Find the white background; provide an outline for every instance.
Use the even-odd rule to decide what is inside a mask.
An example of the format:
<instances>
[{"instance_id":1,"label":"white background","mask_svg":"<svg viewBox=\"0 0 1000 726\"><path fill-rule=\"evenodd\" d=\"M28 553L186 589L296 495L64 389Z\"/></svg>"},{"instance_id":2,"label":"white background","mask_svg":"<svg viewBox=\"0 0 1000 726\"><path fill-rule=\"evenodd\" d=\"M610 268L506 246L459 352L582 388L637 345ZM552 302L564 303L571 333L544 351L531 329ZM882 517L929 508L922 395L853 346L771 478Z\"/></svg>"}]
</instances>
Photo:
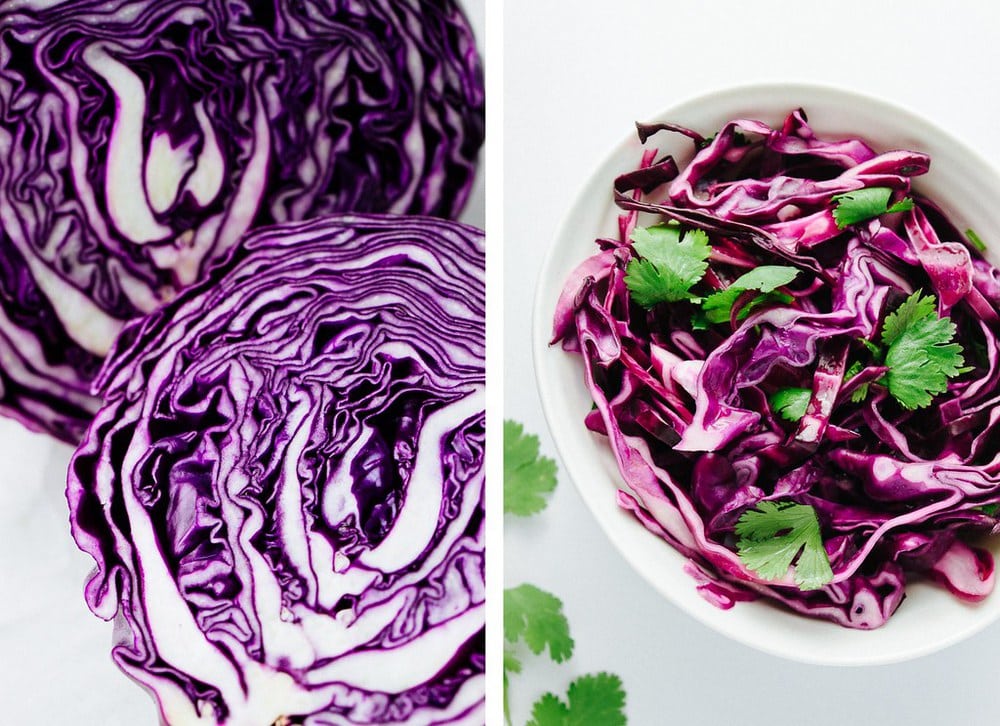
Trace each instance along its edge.
<instances>
[{"instance_id":1,"label":"white background","mask_svg":"<svg viewBox=\"0 0 1000 726\"><path fill-rule=\"evenodd\" d=\"M640 2L570 3L553 0L506 0L504 11L504 413L540 435L544 453L556 457L536 393L530 344L531 308L541 261L578 189L612 147L633 130L631 125L687 98L722 87L761 81L818 82L872 95L911 109L965 142L994 165L1000 165L1000 5L968 2ZM631 726L808 723L816 726L852 724L978 724L998 721L995 695L1000 689L1000 625L937 654L899 665L854 669L805 666L764 655L717 635L665 601L613 550L561 469L559 485L545 512L530 519L505 521L505 585L533 582L561 597L577 646L567 665L528 656L524 673L512 676L510 696L514 726L527 722L532 701L547 689L562 694L575 675L605 670L621 675L627 692L627 712Z\"/></svg>"},{"instance_id":2,"label":"white background","mask_svg":"<svg viewBox=\"0 0 1000 726\"><path fill-rule=\"evenodd\" d=\"M72 449L41 434L32 434L10 419L0 418L0 637L0 724L23 726L154 726L160 722L152 698L117 669L110 657L113 626L96 618L86 607L82 588L94 561L77 549L71 538L64 494L66 469ZM461 220L482 228L485 221L485 178L480 172ZM484 0L467 0L467 13L482 51L485 22Z\"/></svg>"}]
</instances>

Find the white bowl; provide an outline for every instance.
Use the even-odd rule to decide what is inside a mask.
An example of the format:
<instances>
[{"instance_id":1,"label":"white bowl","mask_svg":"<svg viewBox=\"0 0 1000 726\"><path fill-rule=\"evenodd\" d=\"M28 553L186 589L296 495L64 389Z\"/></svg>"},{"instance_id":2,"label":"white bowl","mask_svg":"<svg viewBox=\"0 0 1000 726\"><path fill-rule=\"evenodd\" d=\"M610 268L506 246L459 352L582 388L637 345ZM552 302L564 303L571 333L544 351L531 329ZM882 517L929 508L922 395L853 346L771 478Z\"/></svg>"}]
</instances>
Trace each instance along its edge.
<instances>
[{"instance_id":1,"label":"white bowl","mask_svg":"<svg viewBox=\"0 0 1000 726\"><path fill-rule=\"evenodd\" d=\"M616 505L615 494L621 479L606 440L586 430L582 421L591 407L579 357L549 346L553 311L564 280L577 263L597 250L593 240L600 236L617 236L617 212L610 190L617 174L636 168L642 148L633 132L611 152L580 192L548 254L540 276L534 311L534 358L539 389L544 411L566 470L601 527L629 564L666 598L692 616L721 633L762 651L799 661L826 665L868 665L902 661L934 652L978 632L1000 616L1000 591L978 604L963 603L941 587L919 582L907 584L905 600L885 626L871 631L851 630L827 621L800 616L763 600L739 603L731 610L719 610L697 594L694 580L682 570L685 558ZM1000 175L957 140L912 113L878 100L837 89L808 85L779 84L734 88L691 99L647 121L671 121L709 134L733 118L753 118L776 125L797 106L806 109L811 126L822 136L861 136L878 150L911 149L931 155L931 171L914 186L940 204L960 230L972 227L984 241L1000 240ZM691 142L678 134L660 133L651 144L683 163L693 155ZM992 539L991 549L1000 562L1000 537ZM995 241L992 261L997 262Z\"/></svg>"}]
</instances>

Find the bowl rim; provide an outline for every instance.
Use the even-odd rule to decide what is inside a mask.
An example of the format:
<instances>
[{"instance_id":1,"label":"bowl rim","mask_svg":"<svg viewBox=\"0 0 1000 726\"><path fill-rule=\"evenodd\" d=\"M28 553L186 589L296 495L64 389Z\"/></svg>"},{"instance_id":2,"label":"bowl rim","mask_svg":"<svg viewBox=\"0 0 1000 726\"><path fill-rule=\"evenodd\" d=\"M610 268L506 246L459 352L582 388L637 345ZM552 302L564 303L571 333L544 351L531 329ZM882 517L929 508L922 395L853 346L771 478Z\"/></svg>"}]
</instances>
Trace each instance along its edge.
<instances>
[{"instance_id":1,"label":"bowl rim","mask_svg":"<svg viewBox=\"0 0 1000 726\"><path fill-rule=\"evenodd\" d=\"M537 389L544 416L565 471L602 531L627 564L661 595L679 609L716 632L745 645L768 654L811 665L842 666L884 665L919 658L949 647L979 632L1000 618L1000 607L995 607L991 617L970 618L968 625L934 641L918 642L887 652L859 648L856 653L826 656L817 650L780 646L765 637L754 636L743 628L712 616L722 612L705 601L694 607L689 600L680 598L674 587L657 577L651 566L638 560L632 547L613 520L623 512L611 497L601 502L580 484L569 445L573 438L559 432L563 419L552 394L546 356L555 351L567 356L560 348L549 343L553 311L550 301L559 293L547 285L560 258L561 242L572 228L574 218L588 200L587 193L597 177L630 147L634 131L605 152L590 174L579 183L547 249L540 267L532 304L532 357ZM747 97L756 102L765 97L811 98L820 97L879 109L892 116L892 125L905 128L921 136L933 138L947 144L963 162L968 162L989 179L989 188L1000 191L1000 175L996 167L959 138L905 106L831 84L771 81L720 87L682 98L650 116L650 122L680 116L702 107ZM760 605L781 610L782 617L816 620L790 611L763 598L753 603L737 603L738 607ZM684 556L661 539L661 544L680 558ZM632 515L627 515L633 524L627 526L645 530ZM791 110L809 103L795 101L787 106ZM906 586L907 592L924 585L910 582ZM823 625L841 630L842 626L822 620ZM696 582L690 579L690 591L695 592ZM577 434L590 434L581 425ZM994 593L991 599L1000 601L1000 593ZM853 631L843 628L847 632L871 633L878 631ZM958 606L968 605L955 598ZM612 178L605 180L610 189ZM991 249L994 258L999 250Z\"/></svg>"}]
</instances>

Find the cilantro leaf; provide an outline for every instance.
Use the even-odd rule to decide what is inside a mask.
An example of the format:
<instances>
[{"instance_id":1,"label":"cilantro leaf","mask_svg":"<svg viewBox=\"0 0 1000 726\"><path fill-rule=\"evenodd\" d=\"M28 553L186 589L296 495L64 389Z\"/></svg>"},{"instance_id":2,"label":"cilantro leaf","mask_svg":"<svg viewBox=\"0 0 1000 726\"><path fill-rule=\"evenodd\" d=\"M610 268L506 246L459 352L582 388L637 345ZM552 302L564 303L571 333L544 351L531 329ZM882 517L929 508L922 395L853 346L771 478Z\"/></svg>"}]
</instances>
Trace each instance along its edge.
<instances>
[{"instance_id":1,"label":"cilantro leaf","mask_svg":"<svg viewBox=\"0 0 1000 726\"><path fill-rule=\"evenodd\" d=\"M702 304L702 310L708 323L724 323L730 320L732 307L744 290L731 286L730 287L713 293L706 298Z\"/></svg>"},{"instance_id":2,"label":"cilantro leaf","mask_svg":"<svg viewBox=\"0 0 1000 726\"><path fill-rule=\"evenodd\" d=\"M692 312L690 319L690 324L692 331L708 330L710 323L704 311L700 308L695 308Z\"/></svg>"},{"instance_id":3,"label":"cilantro leaf","mask_svg":"<svg viewBox=\"0 0 1000 726\"><path fill-rule=\"evenodd\" d=\"M850 400L855 403L860 403L866 398L869 392L869 383L865 383L858 386L851 394ZM845 384L864 369L860 361L855 361L847 370L844 375Z\"/></svg>"},{"instance_id":4,"label":"cilantro leaf","mask_svg":"<svg viewBox=\"0 0 1000 726\"><path fill-rule=\"evenodd\" d=\"M754 298L738 313L738 320L747 317L752 309L764 302L775 300L788 303L792 300L788 296L777 293L772 294L776 289L793 281L798 274L797 268L785 266L770 266L766 265L757 267L741 276L725 289L714 293L704 300L702 308L708 321L712 323L728 322L731 317L732 307L741 294L748 290L757 290L766 294Z\"/></svg>"},{"instance_id":5,"label":"cilantro leaf","mask_svg":"<svg viewBox=\"0 0 1000 726\"><path fill-rule=\"evenodd\" d=\"M936 298L932 295L924 298L919 290L911 295L892 313L886 317L883 327L882 342L886 346L885 363L889 369L885 378L890 393L903 407L911 410L928 406L935 395L943 393L947 390L948 379L963 373L962 345L953 342L957 328L949 317L939 318L936 311Z\"/></svg>"},{"instance_id":6,"label":"cilantro leaf","mask_svg":"<svg viewBox=\"0 0 1000 726\"><path fill-rule=\"evenodd\" d=\"M699 142L696 142L695 146L699 150L705 149L713 143L718 134L714 133L704 138Z\"/></svg>"},{"instance_id":7,"label":"cilantro leaf","mask_svg":"<svg viewBox=\"0 0 1000 726\"><path fill-rule=\"evenodd\" d=\"M970 229L965 230L965 234L970 243L980 252L984 252L988 249L986 245L974 230Z\"/></svg>"},{"instance_id":8,"label":"cilantro leaf","mask_svg":"<svg viewBox=\"0 0 1000 726\"><path fill-rule=\"evenodd\" d=\"M738 537L737 551L745 566L767 580L779 580L786 576L789 567L795 562L794 580L801 590L818 589L833 580L833 574L823 542L817 515L812 506L786 502L762 501L753 509L744 512L734 528Z\"/></svg>"},{"instance_id":9,"label":"cilantro leaf","mask_svg":"<svg viewBox=\"0 0 1000 726\"><path fill-rule=\"evenodd\" d=\"M868 349L868 350L876 360L881 361L883 352L880 347L866 338L859 338L858 340L862 345Z\"/></svg>"},{"instance_id":10,"label":"cilantro leaf","mask_svg":"<svg viewBox=\"0 0 1000 726\"><path fill-rule=\"evenodd\" d=\"M562 603L557 597L530 584L523 584L517 587L504 589L504 636L508 642L515 643L523 639L531 651L537 655L542 653L548 647L550 658L560 663L572 655L574 642L569 633L568 623L562 611Z\"/></svg>"},{"instance_id":11,"label":"cilantro leaf","mask_svg":"<svg viewBox=\"0 0 1000 726\"><path fill-rule=\"evenodd\" d=\"M799 270L788 266L765 265L759 266L737 278L731 286L746 290L754 289L763 292L770 292L782 286L789 284L797 277Z\"/></svg>"},{"instance_id":12,"label":"cilantro leaf","mask_svg":"<svg viewBox=\"0 0 1000 726\"><path fill-rule=\"evenodd\" d=\"M631 235L632 245L640 259L632 259L626 267L625 283L637 304L649 308L658 303L698 299L690 290L701 279L708 268L708 258L711 252L707 234L701 230L689 230L682 233L681 227L674 223L665 223L646 228L636 228Z\"/></svg>"},{"instance_id":13,"label":"cilantro leaf","mask_svg":"<svg viewBox=\"0 0 1000 726\"><path fill-rule=\"evenodd\" d=\"M569 707L565 704L554 694L547 692L534 703L532 710L532 720L528 722L527 726L561 726L568 723Z\"/></svg>"},{"instance_id":14,"label":"cilantro leaf","mask_svg":"<svg viewBox=\"0 0 1000 726\"><path fill-rule=\"evenodd\" d=\"M566 703L552 693L546 693L533 705L532 719L526 726L623 726L627 723L624 711L625 695L620 678L612 674L603 673L580 676L569 685Z\"/></svg>"},{"instance_id":15,"label":"cilantro leaf","mask_svg":"<svg viewBox=\"0 0 1000 726\"><path fill-rule=\"evenodd\" d=\"M886 213L892 213L906 211L913 208L913 201L909 198L905 198L889 207L888 204L893 190L887 187L867 187L833 196L831 200L837 204L833 212L834 219L839 229L843 229L847 226L872 219Z\"/></svg>"},{"instance_id":16,"label":"cilantro leaf","mask_svg":"<svg viewBox=\"0 0 1000 726\"><path fill-rule=\"evenodd\" d=\"M667 222L647 227L635 227L630 236L630 240L637 255L655 263L661 263L669 258L669 250L680 244L681 228L678 223Z\"/></svg>"},{"instance_id":17,"label":"cilantro leaf","mask_svg":"<svg viewBox=\"0 0 1000 726\"><path fill-rule=\"evenodd\" d=\"M936 318L936 299L933 295L924 297L920 290L911 295L892 313L887 316L883 325L882 342L884 346L892 346L903 334L907 329L919 320L930 318Z\"/></svg>"},{"instance_id":18,"label":"cilantro leaf","mask_svg":"<svg viewBox=\"0 0 1000 726\"><path fill-rule=\"evenodd\" d=\"M648 309L659 303L674 302L691 299L690 285L668 268L661 267L647 260L641 259L633 259L628 263L626 270L625 283L631 294L632 299L639 305Z\"/></svg>"},{"instance_id":19,"label":"cilantro leaf","mask_svg":"<svg viewBox=\"0 0 1000 726\"><path fill-rule=\"evenodd\" d=\"M505 719L509 725L511 723L510 714L508 693L509 685L509 673L520 673L522 669L522 664L520 660L508 645L505 643L503 654L503 703Z\"/></svg>"},{"instance_id":20,"label":"cilantro leaf","mask_svg":"<svg viewBox=\"0 0 1000 726\"><path fill-rule=\"evenodd\" d=\"M677 223L665 223L645 228L637 227L630 237L634 249L639 256L657 265L673 269L680 278L692 280L692 284L701 279L707 269L707 260L711 252L707 234L701 230L695 229L684 231Z\"/></svg>"},{"instance_id":21,"label":"cilantro leaf","mask_svg":"<svg viewBox=\"0 0 1000 726\"><path fill-rule=\"evenodd\" d=\"M769 399L772 409L788 421L799 421L805 414L812 395L812 389L793 387L780 389L772 394Z\"/></svg>"},{"instance_id":22,"label":"cilantro leaf","mask_svg":"<svg viewBox=\"0 0 1000 726\"><path fill-rule=\"evenodd\" d=\"M789 304L795 299L791 296L777 291L772 291L756 296L739 311L736 317L737 320L743 320L747 318L753 310L765 303L776 303Z\"/></svg>"},{"instance_id":23,"label":"cilantro leaf","mask_svg":"<svg viewBox=\"0 0 1000 726\"><path fill-rule=\"evenodd\" d=\"M505 644L503 654L503 661L504 677L506 681L507 673L520 673L522 669L522 664L520 659L516 654L509 646Z\"/></svg>"},{"instance_id":24,"label":"cilantro leaf","mask_svg":"<svg viewBox=\"0 0 1000 726\"><path fill-rule=\"evenodd\" d=\"M995 516L1000 508L1000 504L992 503L994 504L986 504L975 508L978 509L988 516Z\"/></svg>"},{"instance_id":25,"label":"cilantro leaf","mask_svg":"<svg viewBox=\"0 0 1000 726\"><path fill-rule=\"evenodd\" d=\"M870 383L865 383L858 386L852 393L850 399L854 403L861 403L866 399L869 393L870 387Z\"/></svg>"},{"instance_id":26,"label":"cilantro leaf","mask_svg":"<svg viewBox=\"0 0 1000 726\"><path fill-rule=\"evenodd\" d=\"M525 434L522 425L512 420L504 420L504 512L520 516L527 516L538 512L545 508L547 502L544 495L552 492L556 485L556 465L554 460L539 455L539 441L537 436Z\"/></svg>"}]
</instances>

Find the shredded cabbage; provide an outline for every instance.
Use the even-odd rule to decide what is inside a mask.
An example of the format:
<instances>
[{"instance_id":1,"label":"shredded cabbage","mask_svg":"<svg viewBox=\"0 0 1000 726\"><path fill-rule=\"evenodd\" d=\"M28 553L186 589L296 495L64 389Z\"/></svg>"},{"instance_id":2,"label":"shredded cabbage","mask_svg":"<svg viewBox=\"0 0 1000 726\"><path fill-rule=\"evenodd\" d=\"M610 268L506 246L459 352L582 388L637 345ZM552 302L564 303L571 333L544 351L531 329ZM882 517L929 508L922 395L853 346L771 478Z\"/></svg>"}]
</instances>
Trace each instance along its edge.
<instances>
[{"instance_id":1,"label":"shredded cabbage","mask_svg":"<svg viewBox=\"0 0 1000 726\"><path fill-rule=\"evenodd\" d=\"M581 263L567 281L555 309L553 341L581 357L595 408L585 419L587 428L608 438L624 481L617 503L685 555L699 592L721 608L752 597L767 597L801 613L858 629L883 625L903 600L906 581L916 576L939 582L964 600L980 600L994 588L994 561L975 539L997 529L1000 500L1000 274L960 232L939 207L912 187L912 178L929 170L930 158L913 150L876 151L861 139L822 139L814 133L800 109L776 129L756 120L732 120L711 137L669 124L638 126L642 142L666 130L690 137L697 152L684 168L648 148L639 167L615 180L613 192L622 213L618 238L597 240L599 251ZM706 233L711 247L704 273L666 246L651 249L650 234L673 240L676 250L690 235ZM640 228L638 213L653 213L658 224Z\"/></svg>"}]
</instances>

